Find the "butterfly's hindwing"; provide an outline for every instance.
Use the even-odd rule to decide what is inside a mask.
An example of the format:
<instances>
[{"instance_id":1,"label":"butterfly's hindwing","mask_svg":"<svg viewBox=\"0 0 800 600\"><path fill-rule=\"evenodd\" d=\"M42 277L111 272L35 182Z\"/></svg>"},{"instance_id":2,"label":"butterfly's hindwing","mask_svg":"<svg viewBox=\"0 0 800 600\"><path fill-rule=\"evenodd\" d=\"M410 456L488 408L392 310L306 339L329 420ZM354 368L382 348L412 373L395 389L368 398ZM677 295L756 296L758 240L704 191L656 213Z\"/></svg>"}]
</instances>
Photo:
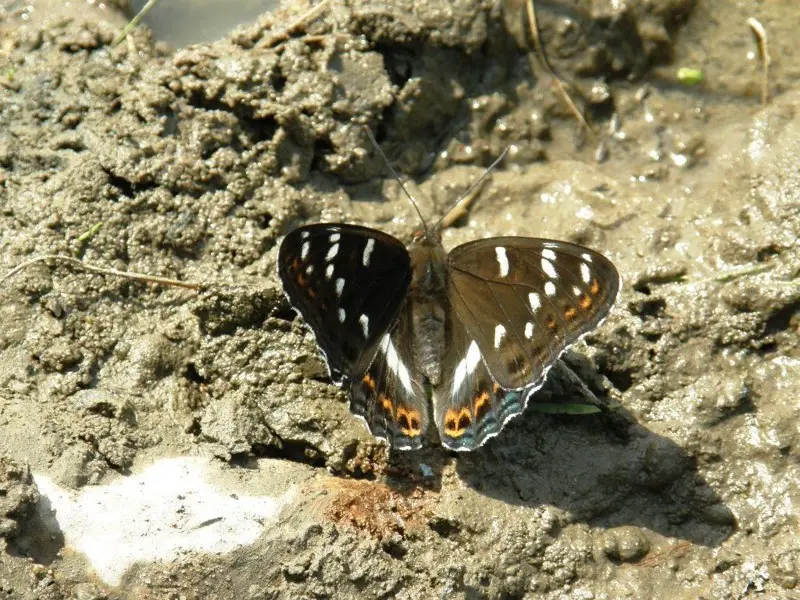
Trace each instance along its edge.
<instances>
[{"instance_id":1,"label":"butterfly's hindwing","mask_svg":"<svg viewBox=\"0 0 800 600\"><path fill-rule=\"evenodd\" d=\"M289 233L281 244L278 260L279 275L289 300L314 332L318 345L324 354L333 380L337 383L358 378L367 370L383 337L393 325L405 300L411 279L410 258L405 246L398 240L377 230L351 225L322 223L298 228Z\"/></svg>"},{"instance_id":2,"label":"butterfly's hindwing","mask_svg":"<svg viewBox=\"0 0 800 600\"><path fill-rule=\"evenodd\" d=\"M424 434L428 426L428 403L420 372L416 367L415 349L413 345L411 307L407 303L400 314L396 325L392 332L384 335L378 347L374 360L362 377L352 383L349 391L352 412L364 418L372 435L385 439L394 448L404 450L421 448Z\"/></svg>"},{"instance_id":3,"label":"butterfly's hindwing","mask_svg":"<svg viewBox=\"0 0 800 600\"><path fill-rule=\"evenodd\" d=\"M454 368L446 374L442 384L434 389L434 416L442 444L453 450L471 450L483 444L491 437L498 434L506 422L524 409L525 390L507 390L498 385L489 371L477 343L467 331L455 312L451 310L448 325L448 351L443 363Z\"/></svg>"}]
</instances>

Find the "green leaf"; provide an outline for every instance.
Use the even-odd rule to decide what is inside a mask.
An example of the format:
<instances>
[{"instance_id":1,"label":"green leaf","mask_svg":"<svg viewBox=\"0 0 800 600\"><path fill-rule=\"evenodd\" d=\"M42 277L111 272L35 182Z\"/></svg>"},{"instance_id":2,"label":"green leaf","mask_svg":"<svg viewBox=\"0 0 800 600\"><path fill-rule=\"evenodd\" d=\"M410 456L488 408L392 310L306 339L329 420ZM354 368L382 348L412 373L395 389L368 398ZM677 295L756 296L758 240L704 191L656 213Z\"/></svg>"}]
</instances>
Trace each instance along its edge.
<instances>
[{"instance_id":1,"label":"green leaf","mask_svg":"<svg viewBox=\"0 0 800 600\"><path fill-rule=\"evenodd\" d=\"M563 404L557 403L537 403L535 402L529 405L529 409L548 414L570 414L575 415L592 414L601 412L600 408L596 406L588 404L583 404L567 403Z\"/></svg>"}]
</instances>

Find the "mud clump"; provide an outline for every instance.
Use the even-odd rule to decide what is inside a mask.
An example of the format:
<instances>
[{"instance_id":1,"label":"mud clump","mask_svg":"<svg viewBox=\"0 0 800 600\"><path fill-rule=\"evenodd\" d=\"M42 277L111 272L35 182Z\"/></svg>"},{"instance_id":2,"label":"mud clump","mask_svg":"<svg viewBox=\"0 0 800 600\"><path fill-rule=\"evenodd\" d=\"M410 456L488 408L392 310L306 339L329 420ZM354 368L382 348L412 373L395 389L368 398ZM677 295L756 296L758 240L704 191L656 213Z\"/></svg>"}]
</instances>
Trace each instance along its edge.
<instances>
[{"instance_id":1,"label":"mud clump","mask_svg":"<svg viewBox=\"0 0 800 600\"><path fill-rule=\"evenodd\" d=\"M13 539L18 532L20 524L30 517L39 499L39 493L28 466L19 464L4 454L0 454L0 539L7 541Z\"/></svg>"}]
</instances>

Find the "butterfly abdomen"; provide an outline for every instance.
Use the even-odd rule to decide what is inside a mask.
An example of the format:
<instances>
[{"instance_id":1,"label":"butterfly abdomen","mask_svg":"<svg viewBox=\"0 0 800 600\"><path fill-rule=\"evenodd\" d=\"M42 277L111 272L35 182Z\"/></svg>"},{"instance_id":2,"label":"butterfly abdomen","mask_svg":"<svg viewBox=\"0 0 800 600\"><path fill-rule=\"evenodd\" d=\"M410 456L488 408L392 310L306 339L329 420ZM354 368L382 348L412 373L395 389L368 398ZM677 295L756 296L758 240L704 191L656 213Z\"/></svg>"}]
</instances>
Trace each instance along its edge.
<instances>
[{"instance_id":1,"label":"butterfly abdomen","mask_svg":"<svg viewBox=\"0 0 800 600\"><path fill-rule=\"evenodd\" d=\"M418 365L421 371L432 385L437 386L441 380L441 365L445 350L445 327L446 315L444 306L440 302L432 301L418 301L411 296L413 328L416 333L415 346L415 353Z\"/></svg>"}]
</instances>

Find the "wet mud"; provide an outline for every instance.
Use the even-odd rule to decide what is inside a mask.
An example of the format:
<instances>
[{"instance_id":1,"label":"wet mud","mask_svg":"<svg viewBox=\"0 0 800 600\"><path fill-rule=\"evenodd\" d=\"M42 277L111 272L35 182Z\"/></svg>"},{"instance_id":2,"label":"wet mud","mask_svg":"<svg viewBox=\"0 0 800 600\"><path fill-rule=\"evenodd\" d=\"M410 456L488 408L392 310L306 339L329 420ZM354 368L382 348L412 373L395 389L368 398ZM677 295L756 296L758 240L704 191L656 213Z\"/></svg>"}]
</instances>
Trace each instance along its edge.
<instances>
[{"instance_id":1,"label":"wet mud","mask_svg":"<svg viewBox=\"0 0 800 600\"><path fill-rule=\"evenodd\" d=\"M0 283L0 596L23 599L322 598L791 598L798 595L800 315L800 100L792 2L695 3L689 0L536 3L542 44L595 131L582 130L531 49L522 1L337 2L298 24L308 5L288 6L216 42L172 51L140 29L112 47L126 18L114 6L43 1L0 9L0 276L28 260L56 253L102 267L197 283L199 292L89 272L55 259L33 263ZM431 446L417 453L390 452L349 413L346 394L331 384L313 338L283 297L275 270L278 243L291 228L318 220L367 224L409 241L420 222L360 126L370 125L395 168L408 178L425 215L440 216L507 146L510 153L479 189L470 211L443 233L446 248L488 235L523 235L568 240L596 248L615 262L625 285L608 320L565 357L582 384L555 372L536 400L562 403L589 389L607 409L596 415L547 414L530 408L482 448L464 455ZM209 465L203 480L228 498L268 498L267 508L245 517L258 534L235 547L181 540L173 554L142 555L109 575L84 549L87 535L72 528L87 495L142 475L150 466L174 457L201 457ZM745 20L758 17L770 34L770 97L762 104L759 54ZM239 523L230 503L200 513L186 530ZM675 74L680 66L703 68L703 81L690 87Z\"/></svg>"}]
</instances>

